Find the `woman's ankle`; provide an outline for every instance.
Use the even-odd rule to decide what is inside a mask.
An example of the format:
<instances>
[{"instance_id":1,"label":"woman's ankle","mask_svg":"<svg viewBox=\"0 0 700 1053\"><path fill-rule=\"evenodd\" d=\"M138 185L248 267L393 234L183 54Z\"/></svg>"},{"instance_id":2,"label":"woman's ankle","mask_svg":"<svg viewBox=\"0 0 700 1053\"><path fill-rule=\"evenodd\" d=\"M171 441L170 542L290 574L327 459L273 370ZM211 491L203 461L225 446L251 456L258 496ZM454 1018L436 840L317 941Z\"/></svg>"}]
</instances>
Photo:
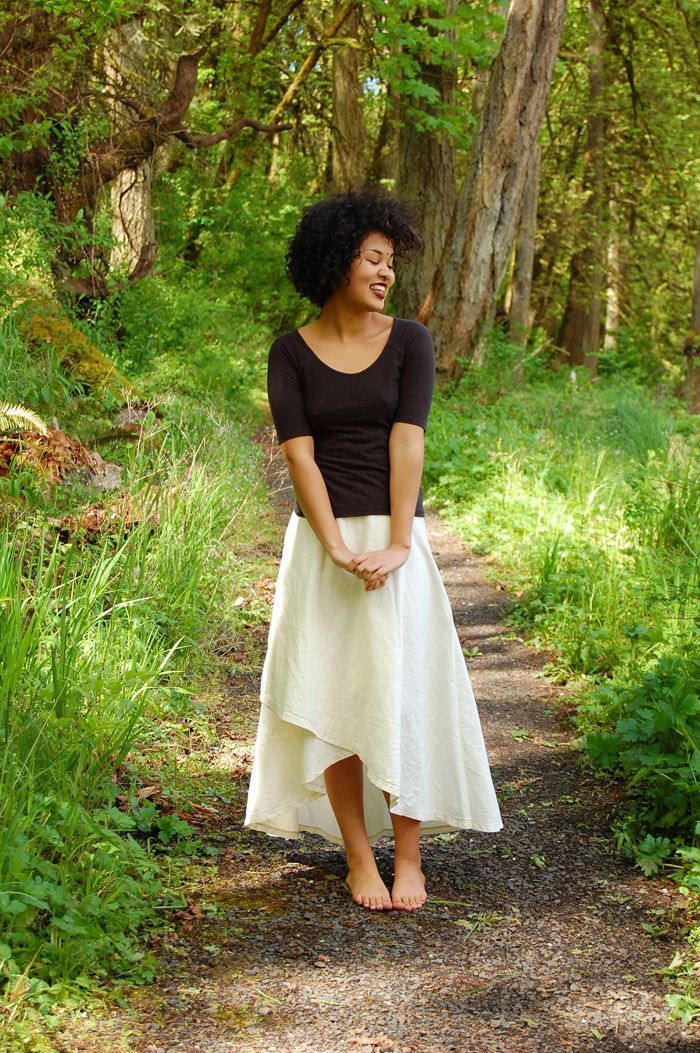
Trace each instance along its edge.
<instances>
[{"instance_id":1,"label":"woman's ankle","mask_svg":"<svg viewBox=\"0 0 700 1053\"><path fill-rule=\"evenodd\" d=\"M371 847L368 842L366 846L361 845L357 846L346 847L346 861L349 870L377 870L376 861Z\"/></svg>"}]
</instances>

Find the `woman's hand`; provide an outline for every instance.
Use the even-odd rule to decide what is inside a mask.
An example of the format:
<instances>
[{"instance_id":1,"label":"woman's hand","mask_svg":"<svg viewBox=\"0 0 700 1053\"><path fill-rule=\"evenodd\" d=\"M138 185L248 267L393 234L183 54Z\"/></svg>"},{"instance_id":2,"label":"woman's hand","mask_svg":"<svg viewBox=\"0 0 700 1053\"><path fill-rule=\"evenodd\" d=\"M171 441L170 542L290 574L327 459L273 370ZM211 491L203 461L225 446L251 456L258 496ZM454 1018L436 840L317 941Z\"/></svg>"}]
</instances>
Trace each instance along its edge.
<instances>
[{"instance_id":1,"label":"woman's hand","mask_svg":"<svg viewBox=\"0 0 700 1053\"><path fill-rule=\"evenodd\" d=\"M354 566L356 561L361 558L344 545L332 548L327 548L327 552L334 563L342 569L350 573L354 573Z\"/></svg>"},{"instance_id":2,"label":"woman's hand","mask_svg":"<svg viewBox=\"0 0 700 1053\"><path fill-rule=\"evenodd\" d=\"M386 549L374 551L355 557L349 564L348 569L364 582L366 591L370 591L381 587L385 584L389 574L404 564L408 558L410 547L398 544L392 544Z\"/></svg>"}]
</instances>

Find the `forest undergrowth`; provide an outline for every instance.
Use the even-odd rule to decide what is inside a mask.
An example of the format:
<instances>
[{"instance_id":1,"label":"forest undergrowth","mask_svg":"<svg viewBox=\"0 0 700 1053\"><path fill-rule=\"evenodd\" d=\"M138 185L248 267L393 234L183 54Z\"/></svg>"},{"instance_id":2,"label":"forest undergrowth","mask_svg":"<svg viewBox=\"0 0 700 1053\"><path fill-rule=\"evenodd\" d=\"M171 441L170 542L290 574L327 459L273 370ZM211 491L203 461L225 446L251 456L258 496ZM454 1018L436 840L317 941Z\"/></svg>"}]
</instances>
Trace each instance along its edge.
<instances>
[{"instance_id":1,"label":"forest undergrowth","mask_svg":"<svg viewBox=\"0 0 700 1053\"><path fill-rule=\"evenodd\" d=\"M440 394L433 410L427 439L426 484L428 498L474 551L488 554L516 597L508 621L533 643L554 649L556 657L545 670L555 681L575 685L575 725L582 764L623 785L623 804L615 826L617 845L647 876L667 871L688 901L690 949L687 958L673 963L685 993L669 996L674 1012L688 1020L700 1015L697 993L697 955L700 948L700 574L700 423L669 391L613 368L592 378L587 371L532 369L522 384L509 366L509 349L495 338L484 366Z\"/></svg>"},{"instance_id":2,"label":"forest undergrowth","mask_svg":"<svg viewBox=\"0 0 700 1053\"><path fill-rule=\"evenodd\" d=\"M197 833L217 796L232 793L227 776L204 770L198 747L212 735L202 700L220 672L222 657L251 646L251 630L267 616L267 600L255 594L267 517L263 454L252 438L258 417L242 400L187 391L187 382L130 398L132 429L114 425L118 398L107 389L90 388L59 364L60 347L30 348L8 312L0 324L0 388L6 400L31 406L120 469L119 488L105 492L78 471L58 480L15 457L0 474L0 820L4 832L0 850L0 965L3 977L0 1048L41 1048L40 1034L50 1032L59 1006L79 1005L103 981L148 982L157 968L147 938L187 905L188 867L214 850ZM51 431L44 445L49 453L64 431Z\"/></svg>"}]
</instances>

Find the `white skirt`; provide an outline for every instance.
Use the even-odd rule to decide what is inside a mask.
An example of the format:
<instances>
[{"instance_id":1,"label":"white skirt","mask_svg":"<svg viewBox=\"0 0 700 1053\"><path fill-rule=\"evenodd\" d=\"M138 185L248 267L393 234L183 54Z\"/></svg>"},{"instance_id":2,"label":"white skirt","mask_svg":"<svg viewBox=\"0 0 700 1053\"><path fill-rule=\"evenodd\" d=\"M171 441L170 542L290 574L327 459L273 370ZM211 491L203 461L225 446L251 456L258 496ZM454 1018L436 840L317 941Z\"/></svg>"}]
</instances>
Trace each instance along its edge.
<instances>
[{"instance_id":1,"label":"white skirt","mask_svg":"<svg viewBox=\"0 0 700 1053\"><path fill-rule=\"evenodd\" d=\"M474 697L444 586L431 551L424 518L414 518L412 546L406 564L390 574L385 587L367 593L361 580L333 564L305 518L292 514L285 535L261 685L261 709L244 825L281 837L296 838L301 830L319 834L335 844L343 841L325 790L323 770L339 760L355 754L363 761L365 822L371 843L393 831L383 790L389 793L391 812L420 820L422 835L464 829L496 832L502 825ZM372 515L337 519L348 548L358 553L385 548L390 540L390 516Z\"/></svg>"}]
</instances>

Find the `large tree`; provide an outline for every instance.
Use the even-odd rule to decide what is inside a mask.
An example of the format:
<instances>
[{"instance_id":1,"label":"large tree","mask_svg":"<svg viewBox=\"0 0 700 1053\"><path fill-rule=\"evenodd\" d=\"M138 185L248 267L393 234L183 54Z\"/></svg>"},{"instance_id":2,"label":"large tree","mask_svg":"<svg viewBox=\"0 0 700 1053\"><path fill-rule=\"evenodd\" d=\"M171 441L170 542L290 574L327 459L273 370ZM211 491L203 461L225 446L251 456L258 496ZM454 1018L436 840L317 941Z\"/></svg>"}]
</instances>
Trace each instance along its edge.
<instances>
[{"instance_id":1,"label":"large tree","mask_svg":"<svg viewBox=\"0 0 700 1053\"><path fill-rule=\"evenodd\" d=\"M322 27L301 17L299 0L181 10L177 3L154 12L145 5L140 13L109 3L97 18L89 0L78 0L69 8L43 0L31 0L30 6L11 0L0 23L0 45L5 61L0 78L0 136L3 140L0 168L0 186L7 195L35 189L53 200L58 220L68 228L77 221L88 231L84 241L63 239L61 270L72 291L97 297L108 293L109 258L93 236L105 188L116 182L114 199L116 237L127 247L118 255L130 263L129 282L139 279L151 267L155 254L147 203L157 150L180 143L194 151L237 139L247 128L255 134L280 132L293 127L289 118L304 82L356 7L356 0L345 0L333 10L324 5ZM219 126L193 126L191 115L201 64L209 63L210 79L227 78L226 102L217 103ZM293 16L298 20L287 36L306 52L302 59L270 64L265 51L284 37Z\"/></svg>"},{"instance_id":2,"label":"large tree","mask_svg":"<svg viewBox=\"0 0 700 1053\"><path fill-rule=\"evenodd\" d=\"M567 300L559 342L569 363L573 365L585 364L595 373L601 341L601 312L607 251L605 223L606 190L605 179L605 122L604 104L605 50L605 22L600 0L588 0L590 33L588 51L588 93L587 124L583 174L583 190L585 198L580 214L577 248L571 258Z\"/></svg>"},{"instance_id":3,"label":"large tree","mask_svg":"<svg viewBox=\"0 0 700 1053\"><path fill-rule=\"evenodd\" d=\"M469 355L475 347L481 324L490 317L507 264L516 231L531 156L542 123L564 21L567 0L512 0L503 41L490 75L477 133L473 143L467 174L455 206L444 252L419 318L432 325L441 370L453 374L458 370L458 358Z\"/></svg>"}]
</instances>

